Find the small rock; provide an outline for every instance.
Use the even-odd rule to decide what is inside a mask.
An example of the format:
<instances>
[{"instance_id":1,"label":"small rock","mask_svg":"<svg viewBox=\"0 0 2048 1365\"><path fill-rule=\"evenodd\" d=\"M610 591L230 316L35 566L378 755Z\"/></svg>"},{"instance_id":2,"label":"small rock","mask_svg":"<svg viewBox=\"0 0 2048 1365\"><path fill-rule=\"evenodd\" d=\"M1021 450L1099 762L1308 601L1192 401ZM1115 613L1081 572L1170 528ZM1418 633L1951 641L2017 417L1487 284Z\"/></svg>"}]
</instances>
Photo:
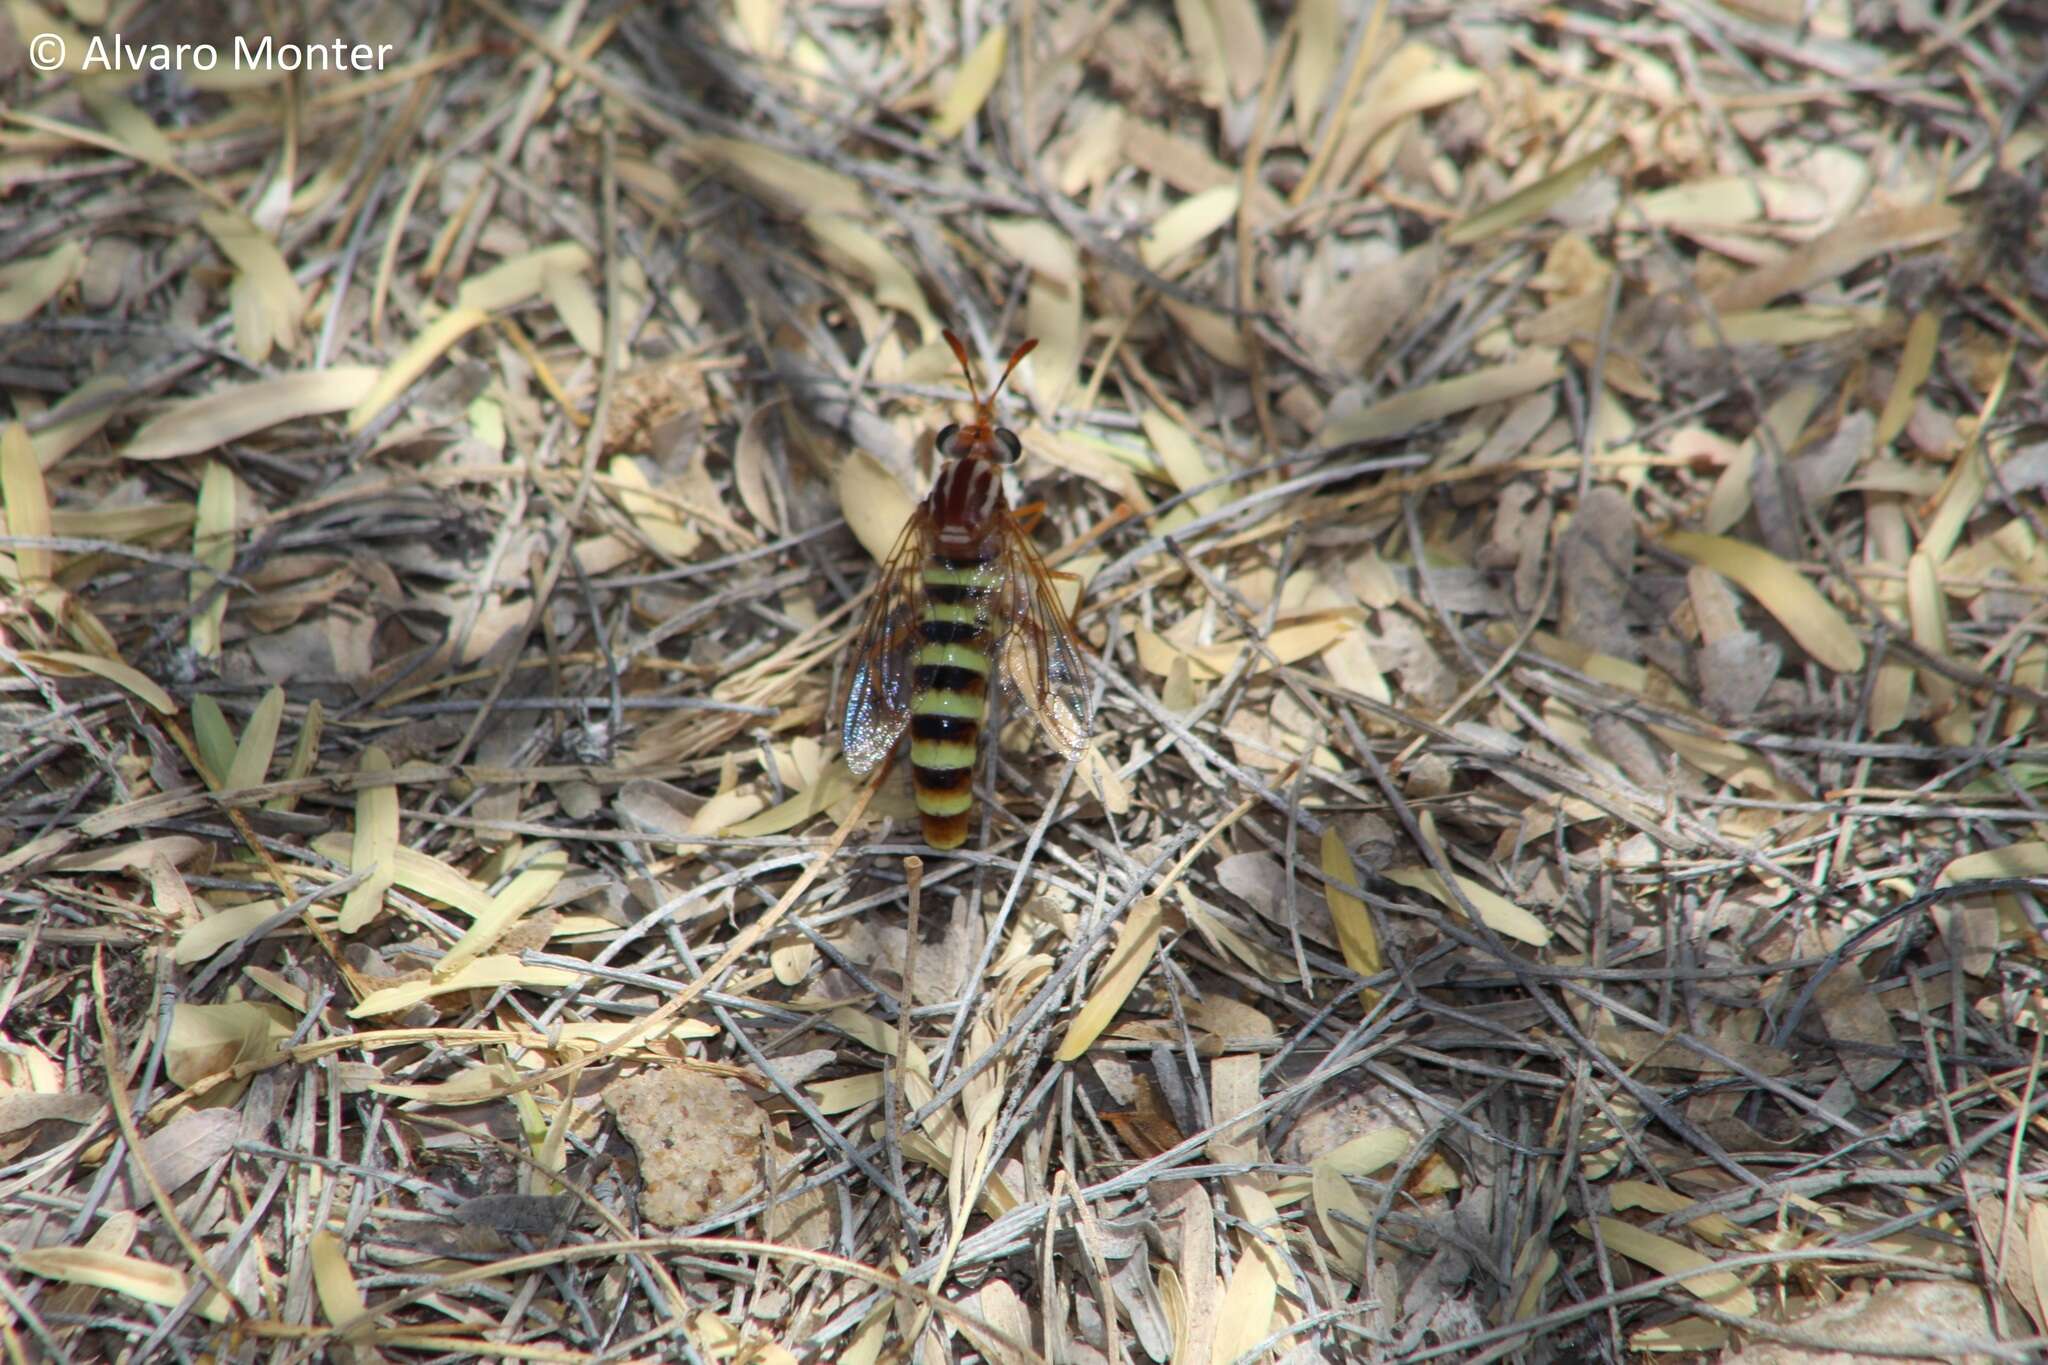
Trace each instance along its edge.
<instances>
[{"instance_id":1,"label":"small rock","mask_svg":"<svg viewBox=\"0 0 2048 1365\"><path fill-rule=\"evenodd\" d=\"M638 1153L642 1182L639 1209L646 1220L665 1227L689 1226L750 1194L760 1183L765 1115L763 1109L716 1077L686 1070L661 1070L621 1079L606 1087L602 1096L620 1129Z\"/></svg>"}]
</instances>

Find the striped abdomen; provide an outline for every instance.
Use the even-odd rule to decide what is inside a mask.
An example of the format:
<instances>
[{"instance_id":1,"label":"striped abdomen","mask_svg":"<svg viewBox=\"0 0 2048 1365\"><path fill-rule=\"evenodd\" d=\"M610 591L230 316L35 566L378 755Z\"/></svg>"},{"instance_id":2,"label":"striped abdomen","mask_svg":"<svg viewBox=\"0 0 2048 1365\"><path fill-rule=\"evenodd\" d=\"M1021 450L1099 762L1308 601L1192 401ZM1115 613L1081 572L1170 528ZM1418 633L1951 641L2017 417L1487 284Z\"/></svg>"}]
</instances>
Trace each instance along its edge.
<instances>
[{"instance_id":1,"label":"striped abdomen","mask_svg":"<svg viewBox=\"0 0 2048 1365\"><path fill-rule=\"evenodd\" d=\"M926 842L935 849L957 849L967 838L978 737L986 710L991 634L986 612L996 577L994 560L933 557L924 569L925 603L914 673L910 723L913 781Z\"/></svg>"}]
</instances>

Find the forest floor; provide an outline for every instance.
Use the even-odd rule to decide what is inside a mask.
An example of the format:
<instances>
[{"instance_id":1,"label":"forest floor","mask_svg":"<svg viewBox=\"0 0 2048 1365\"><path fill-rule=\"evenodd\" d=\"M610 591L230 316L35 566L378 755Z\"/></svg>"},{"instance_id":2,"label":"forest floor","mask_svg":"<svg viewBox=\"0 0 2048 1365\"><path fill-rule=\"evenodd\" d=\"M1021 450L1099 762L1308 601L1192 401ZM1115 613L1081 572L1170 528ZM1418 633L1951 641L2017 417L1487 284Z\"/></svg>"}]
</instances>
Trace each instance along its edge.
<instances>
[{"instance_id":1,"label":"forest floor","mask_svg":"<svg viewBox=\"0 0 2048 1365\"><path fill-rule=\"evenodd\" d=\"M1481 7L1340 0L1015 5L522 3L142 6L16 1L0 23L0 674L0 1342L12 1360L1065 1361L2039 1360L2048 1349L2048 809L2048 254L2041 209L2048 7L1771 1ZM934 433L973 414L949 329L986 389L1033 337L995 412L1020 440L996 693L966 847L925 847L901 758L875 780L841 758L843 697L908 638L865 629L877 568L935 475ZM885 580L879 619L919 608L916 565Z\"/></svg>"}]
</instances>

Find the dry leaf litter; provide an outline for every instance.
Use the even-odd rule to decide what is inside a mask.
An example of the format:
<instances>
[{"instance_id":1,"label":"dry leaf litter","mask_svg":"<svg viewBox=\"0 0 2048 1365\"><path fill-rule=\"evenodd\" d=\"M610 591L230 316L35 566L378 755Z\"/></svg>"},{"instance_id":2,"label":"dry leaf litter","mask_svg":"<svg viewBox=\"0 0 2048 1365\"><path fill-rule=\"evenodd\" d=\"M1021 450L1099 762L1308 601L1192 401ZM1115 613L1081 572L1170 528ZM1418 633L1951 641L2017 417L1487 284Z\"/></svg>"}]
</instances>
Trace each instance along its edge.
<instances>
[{"instance_id":1,"label":"dry leaf litter","mask_svg":"<svg viewBox=\"0 0 2048 1365\"><path fill-rule=\"evenodd\" d=\"M2042 1087L2048 582L2042 7L1687 2L1494 8L1335 1L933 6L530 4L142 7L17 2L0 12L0 1248L0 1346L10 1359L951 1361L2038 1360L2048 1348L2048 1091ZM1039 337L1003 406L1099 669L1095 742L1069 771L1011 711L964 856L923 859L902 776L867 792L839 759L834 708L871 569L931 476L930 432L965 410L942 327L988 363ZM263 41L382 46L377 62L246 69L234 52Z\"/></svg>"}]
</instances>

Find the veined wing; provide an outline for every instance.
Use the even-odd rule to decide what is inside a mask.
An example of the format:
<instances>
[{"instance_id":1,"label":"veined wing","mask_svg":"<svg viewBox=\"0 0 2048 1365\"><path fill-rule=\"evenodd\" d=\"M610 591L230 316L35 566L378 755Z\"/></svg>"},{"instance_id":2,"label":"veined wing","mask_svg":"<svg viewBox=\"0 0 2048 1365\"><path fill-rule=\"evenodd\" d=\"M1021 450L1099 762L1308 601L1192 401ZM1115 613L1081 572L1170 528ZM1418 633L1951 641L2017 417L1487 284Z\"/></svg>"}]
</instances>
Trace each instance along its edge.
<instances>
[{"instance_id":1,"label":"veined wing","mask_svg":"<svg viewBox=\"0 0 2048 1365\"><path fill-rule=\"evenodd\" d=\"M1057 594L1050 574L1030 537L1007 509L1001 513L1003 574L999 609L994 615L1004 633L998 645L999 670L1012 692L1028 705L1054 747L1070 759L1080 756L1092 727L1092 696L1087 652Z\"/></svg>"},{"instance_id":2,"label":"veined wing","mask_svg":"<svg viewBox=\"0 0 2048 1365\"><path fill-rule=\"evenodd\" d=\"M842 748L849 766L856 775L866 775L890 754L910 719L915 660L923 605L923 570L931 552L932 522L922 503L914 509L883 568L854 645L854 667L847 690L843 715Z\"/></svg>"}]
</instances>

